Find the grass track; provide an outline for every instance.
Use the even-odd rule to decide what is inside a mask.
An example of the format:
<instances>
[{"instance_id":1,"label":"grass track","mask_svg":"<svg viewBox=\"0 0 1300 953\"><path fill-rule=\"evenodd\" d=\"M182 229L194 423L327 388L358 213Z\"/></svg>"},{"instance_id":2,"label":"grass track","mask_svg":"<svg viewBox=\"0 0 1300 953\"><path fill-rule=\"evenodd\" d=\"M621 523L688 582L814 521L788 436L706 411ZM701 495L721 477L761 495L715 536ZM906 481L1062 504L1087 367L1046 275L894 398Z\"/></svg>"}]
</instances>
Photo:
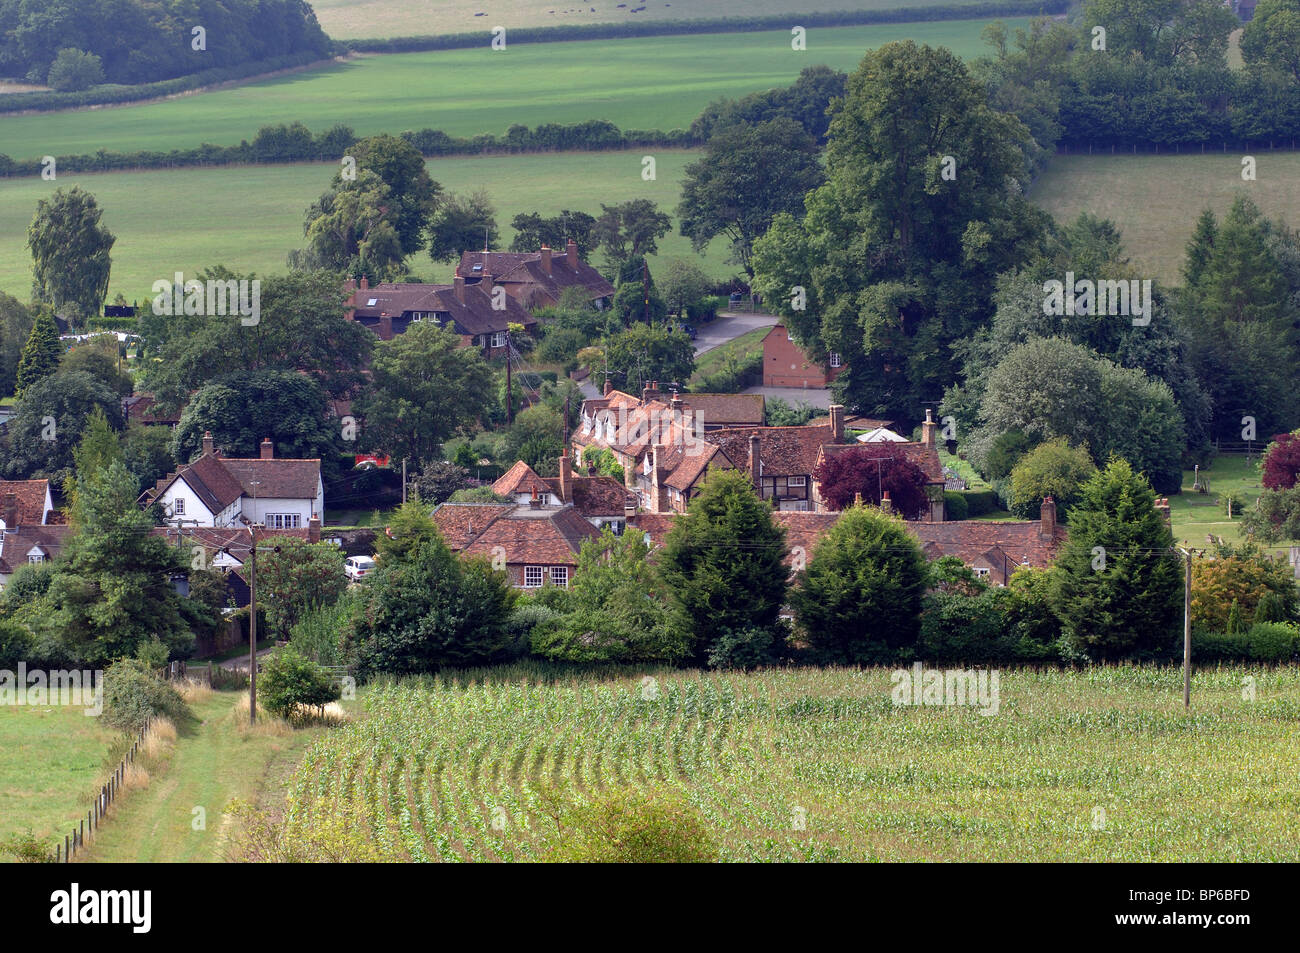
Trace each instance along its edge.
<instances>
[{"instance_id":1,"label":"grass track","mask_svg":"<svg viewBox=\"0 0 1300 953\"><path fill-rule=\"evenodd\" d=\"M710 101L791 83L802 67L824 63L848 71L856 66L866 50L903 37L950 48L966 58L986 52L979 36L986 19L811 30L806 53L791 51L789 31L524 44L493 52L486 41L481 49L366 56L248 84L151 103L106 108L0 117L0 151L17 158L195 147L203 142L230 145L252 138L261 125L302 121L316 133L341 122L363 135L429 127L462 137L483 133L504 134L509 126L605 119L625 129L685 129ZM1008 25L1025 26L1028 20L1011 18Z\"/></svg>"}]
</instances>

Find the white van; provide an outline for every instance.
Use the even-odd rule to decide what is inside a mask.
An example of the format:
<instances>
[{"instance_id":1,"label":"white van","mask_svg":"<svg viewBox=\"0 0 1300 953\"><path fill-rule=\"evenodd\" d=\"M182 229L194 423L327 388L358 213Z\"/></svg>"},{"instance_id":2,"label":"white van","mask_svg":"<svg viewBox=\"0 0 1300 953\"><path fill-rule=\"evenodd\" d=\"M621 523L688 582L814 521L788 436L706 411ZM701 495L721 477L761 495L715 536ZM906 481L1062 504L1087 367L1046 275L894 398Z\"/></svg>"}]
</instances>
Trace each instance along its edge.
<instances>
[{"instance_id":1,"label":"white van","mask_svg":"<svg viewBox=\"0 0 1300 953\"><path fill-rule=\"evenodd\" d=\"M375 569L375 560L369 556L351 556L345 562L345 572L348 578L353 581L358 581Z\"/></svg>"}]
</instances>

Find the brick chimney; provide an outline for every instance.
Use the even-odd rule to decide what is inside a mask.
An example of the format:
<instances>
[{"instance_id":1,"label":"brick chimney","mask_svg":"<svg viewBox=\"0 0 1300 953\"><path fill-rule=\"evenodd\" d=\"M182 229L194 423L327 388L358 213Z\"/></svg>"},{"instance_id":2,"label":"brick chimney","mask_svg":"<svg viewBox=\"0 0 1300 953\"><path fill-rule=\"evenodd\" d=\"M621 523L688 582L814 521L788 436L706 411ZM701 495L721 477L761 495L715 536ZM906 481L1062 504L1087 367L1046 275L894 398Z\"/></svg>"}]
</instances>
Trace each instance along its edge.
<instances>
[{"instance_id":1,"label":"brick chimney","mask_svg":"<svg viewBox=\"0 0 1300 953\"><path fill-rule=\"evenodd\" d=\"M643 388L642 395L642 403L646 404L653 400L657 399L659 396L658 381L652 381Z\"/></svg>"},{"instance_id":2,"label":"brick chimney","mask_svg":"<svg viewBox=\"0 0 1300 953\"><path fill-rule=\"evenodd\" d=\"M935 439L937 424L933 419L931 408L926 408L926 418L922 425L922 434L921 441L922 445L931 447L935 446Z\"/></svg>"},{"instance_id":3,"label":"brick chimney","mask_svg":"<svg viewBox=\"0 0 1300 953\"><path fill-rule=\"evenodd\" d=\"M274 454L273 443L270 438L265 438L261 441L260 448L260 459L266 460L270 460L274 458Z\"/></svg>"},{"instance_id":4,"label":"brick chimney","mask_svg":"<svg viewBox=\"0 0 1300 953\"><path fill-rule=\"evenodd\" d=\"M318 543L320 540L321 520L317 514L313 512L309 520L308 527L308 540L312 543Z\"/></svg>"},{"instance_id":5,"label":"brick chimney","mask_svg":"<svg viewBox=\"0 0 1300 953\"><path fill-rule=\"evenodd\" d=\"M354 277L349 276L345 283L345 292L349 295L349 299L354 296L356 289L356 281Z\"/></svg>"},{"instance_id":6,"label":"brick chimney","mask_svg":"<svg viewBox=\"0 0 1300 953\"><path fill-rule=\"evenodd\" d=\"M892 514L893 510L892 506L892 502L889 491L884 491L880 503L880 509L887 514Z\"/></svg>"},{"instance_id":7,"label":"brick chimney","mask_svg":"<svg viewBox=\"0 0 1300 953\"><path fill-rule=\"evenodd\" d=\"M1155 500L1154 507L1166 524L1171 526L1171 508L1167 497L1160 497Z\"/></svg>"},{"instance_id":8,"label":"brick chimney","mask_svg":"<svg viewBox=\"0 0 1300 953\"><path fill-rule=\"evenodd\" d=\"M573 474L569 454L567 450L559 457L559 493L562 503L571 503L571 498Z\"/></svg>"},{"instance_id":9,"label":"brick chimney","mask_svg":"<svg viewBox=\"0 0 1300 953\"><path fill-rule=\"evenodd\" d=\"M204 455L214 455L214 443L212 435L210 431L206 431L202 439L202 451Z\"/></svg>"},{"instance_id":10,"label":"brick chimney","mask_svg":"<svg viewBox=\"0 0 1300 953\"><path fill-rule=\"evenodd\" d=\"M1052 496L1048 496L1043 499L1040 510L1040 535L1049 539L1053 537L1056 525L1056 505Z\"/></svg>"},{"instance_id":11,"label":"brick chimney","mask_svg":"<svg viewBox=\"0 0 1300 953\"><path fill-rule=\"evenodd\" d=\"M368 278L363 275L360 280L360 290L365 291L369 290L369 285Z\"/></svg>"},{"instance_id":12,"label":"brick chimney","mask_svg":"<svg viewBox=\"0 0 1300 953\"><path fill-rule=\"evenodd\" d=\"M575 268L579 260L576 241L568 238L566 246L567 263L571 268Z\"/></svg>"},{"instance_id":13,"label":"brick chimney","mask_svg":"<svg viewBox=\"0 0 1300 953\"><path fill-rule=\"evenodd\" d=\"M603 386L603 396L607 396L614 390L612 382L608 377L606 377Z\"/></svg>"},{"instance_id":14,"label":"brick chimney","mask_svg":"<svg viewBox=\"0 0 1300 953\"><path fill-rule=\"evenodd\" d=\"M5 493L4 501L3 516L6 530L12 531L16 528L18 520L17 513L17 499L16 494L12 492Z\"/></svg>"},{"instance_id":15,"label":"brick chimney","mask_svg":"<svg viewBox=\"0 0 1300 953\"><path fill-rule=\"evenodd\" d=\"M684 402L678 394L674 393L669 402L671 411L673 412L674 417L678 417L682 412L684 406Z\"/></svg>"},{"instance_id":16,"label":"brick chimney","mask_svg":"<svg viewBox=\"0 0 1300 953\"><path fill-rule=\"evenodd\" d=\"M381 340L390 340L394 337L392 325L392 316L386 313L382 313L379 319L378 330L378 335Z\"/></svg>"},{"instance_id":17,"label":"brick chimney","mask_svg":"<svg viewBox=\"0 0 1300 953\"><path fill-rule=\"evenodd\" d=\"M839 404L832 404L829 408L830 423L832 434L832 442L838 444L843 442L844 436L844 406Z\"/></svg>"},{"instance_id":18,"label":"brick chimney","mask_svg":"<svg viewBox=\"0 0 1300 953\"><path fill-rule=\"evenodd\" d=\"M465 286L465 281L463 277L458 274L453 277L453 291L455 296L458 301L464 304L466 299Z\"/></svg>"},{"instance_id":19,"label":"brick chimney","mask_svg":"<svg viewBox=\"0 0 1300 953\"><path fill-rule=\"evenodd\" d=\"M755 433L749 437L749 452L748 461L750 476L756 490L761 490L761 458L760 447L761 443L759 435Z\"/></svg>"},{"instance_id":20,"label":"brick chimney","mask_svg":"<svg viewBox=\"0 0 1300 953\"><path fill-rule=\"evenodd\" d=\"M542 504L537 487L533 486L531 493L531 498L529 504L531 509L537 510L542 508Z\"/></svg>"},{"instance_id":21,"label":"brick chimney","mask_svg":"<svg viewBox=\"0 0 1300 953\"><path fill-rule=\"evenodd\" d=\"M552 268L551 249L548 245L544 244L540 248L541 264L543 269L548 276L552 274Z\"/></svg>"}]
</instances>

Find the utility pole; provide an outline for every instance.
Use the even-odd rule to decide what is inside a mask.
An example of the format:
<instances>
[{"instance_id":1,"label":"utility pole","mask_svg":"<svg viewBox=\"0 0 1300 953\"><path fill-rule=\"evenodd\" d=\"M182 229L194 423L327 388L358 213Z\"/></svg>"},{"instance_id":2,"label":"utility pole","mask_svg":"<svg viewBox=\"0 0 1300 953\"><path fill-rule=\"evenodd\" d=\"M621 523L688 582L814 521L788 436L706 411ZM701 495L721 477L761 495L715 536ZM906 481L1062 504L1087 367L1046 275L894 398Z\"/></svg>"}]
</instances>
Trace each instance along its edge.
<instances>
[{"instance_id":1,"label":"utility pole","mask_svg":"<svg viewBox=\"0 0 1300 953\"><path fill-rule=\"evenodd\" d=\"M506 375L507 397L507 424L511 425L513 421L512 381L511 372L511 360L509 331L507 330L505 334L506 350Z\"/></svg>"},{"instance_id":2,"label":"utility pole","mask_svg":"<svg viewBox=\"0 0 1300 953\"><path fill-rule=\"evenodd\" d=\"M1190 706L1191 662L1191 595L1192 573L1192 552L1183 548L1182 552L1185 558L1185 582L1184 605L1185 614L1184 625L1183 666L1184 684L1184 703L1186 709Z\"/></svg>"},{"instance_id":3,"label":"utility pole","mask_svg":"<svg viewBox=\"0 0 1300 953\"><path fill-rule=\"evenodd\" d=\"M257 625L256 566L257 543L255 523L250 523L249 528L252 539L250 550L250 621L249 672L250 685L249 690L250 725L254 725L256 721Z\"/></svg>"},{"instance_id":4,"label":"utility pole","mask_svg":"<svg viewBox=\"0 0 1300 953\"><path fill-rule=\"evenodd\" d=\"M648 264L643 256L643 288L644 310L644 321L648 326L650 322L649 315L649 287Z\"/></svg>"},{"instance_id":5,"label":"utility pole","mask_svg":"<svg viewBox=\"0 0 1300 953\"><path fill-rule=\"evenodd\" d=\"M406 504L407 500L407 458L404 457L402 461L402 505Z\"/></svg>"}]
</instances>

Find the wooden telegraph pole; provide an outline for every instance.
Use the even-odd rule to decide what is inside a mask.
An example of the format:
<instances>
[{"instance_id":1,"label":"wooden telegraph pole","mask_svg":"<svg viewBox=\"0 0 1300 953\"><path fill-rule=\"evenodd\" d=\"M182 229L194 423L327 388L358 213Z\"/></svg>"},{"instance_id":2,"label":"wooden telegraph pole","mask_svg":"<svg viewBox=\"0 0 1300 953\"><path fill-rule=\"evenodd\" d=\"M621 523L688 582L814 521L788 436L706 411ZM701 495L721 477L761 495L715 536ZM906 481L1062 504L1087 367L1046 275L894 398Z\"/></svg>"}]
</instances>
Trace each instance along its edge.
<instances>
[{"instance_id":1,"label":"wooden telegraph pole","mask_svg":"<svg viewBox=\"0 0 1300 953\"><path fill-rule=\"evenodd\" d=\"M1192 554L1190 550L1180 549L1185 558L1184 629L1183 664L1184 688L1184 707L1190 707L1191 662L1191 593L1192 571Z\"/></svg>"},{"instance_id":2,"label":"wooden telegraph pole","mask_svg":"<svg viewBox=\"0 0 1300 953\"><path fill-rule=\"evenodd\" d=\"M257 541L256 536L256 523L248 525L253 542L250 548L250 620L249 671L250 687L249 691L250 725L256 724L257 626L256 567Z\"/></svg>"}]
</instances>

